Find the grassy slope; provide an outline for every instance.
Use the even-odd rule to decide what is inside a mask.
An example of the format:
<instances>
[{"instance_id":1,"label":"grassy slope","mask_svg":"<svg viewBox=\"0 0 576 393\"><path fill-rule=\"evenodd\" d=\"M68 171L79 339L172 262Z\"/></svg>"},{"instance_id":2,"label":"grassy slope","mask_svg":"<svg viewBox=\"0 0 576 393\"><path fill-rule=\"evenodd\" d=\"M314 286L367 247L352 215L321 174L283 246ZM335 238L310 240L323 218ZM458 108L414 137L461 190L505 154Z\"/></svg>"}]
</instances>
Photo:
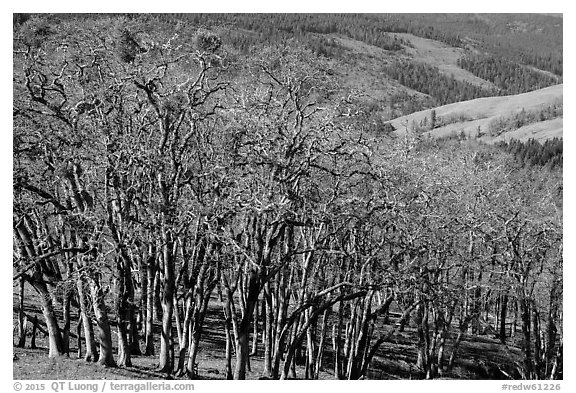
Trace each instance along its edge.
<instances>
[{"instance_id":1,"label":"grassy slope","mask_svg":"<svg viewBox=\"0 0 576 393\"><path fill-rule=\"evenodd\" d=\"M442 137L463 131L468 135L475 135L479 126L482 133L487 133L490 122L499 117L506 117L522 110L531 111L562 100L563 96L563 85L561 84L531 92L517 95L482 98L450 104L435 108L437 116L445 118L462 115L471 120L440 127L429 133L432 137ZM532 138L540 140L562 136L562 117L545 122L530 124L506 135L501 135L499 139L486 136L482 138L485 142L492 142L506 138L514 137L521 140ZM429 119L431 110L426 110L397 118L391 121L398 135L404 134L407 124L409 129L413 121L419 122L425 118Z\"/></svg>"},{"instance_id":2,"label":"grassy slope","mask_svg":"<svg viewBox=\"0 0 576 393\"><path fill-rule=\"evenodd\" d=\"M438 68L444 74L449 76L453 75L455 79L473 84L474 85L489 89L495 87L492 83L478 77L467 71L462 69L457 66L457 60L464 55L465 49L451 47L443 43L429 39L418 37L411 34L398 33L397 36L402 38L411 42L414 48L406 48L407 54L416 61L424 63Z\"/></svg>"},{"instance_id":3,"label":"grassy slope","mask_svg":"<svg viewBox=\"0 0 576 393\"><path fill-rule=\"evenodd\" d=\"M556 137L562 137L563 133L563 117L531 124L522 127L516 130L505 133L493 139L494 142L504 141L508 141L511 139L515 139L523 141L530 139L535 139L541 142Z\"/></svg>"},{"instance_id":4,"label":"grassy slope","mask_svg":"<svg viewBox=\"0 0 576 393\"><path fill-rule=\"evenodd\" d=\"M403 89L411 94L425 95L381 76L381 72L374 72L396 59L402 59L424 63L438 68L440 72L448 76L454 76L455 79L485 88L496 88L491 82L484 80L457 66L457 60L464 55L465 49L451 47L444 43L406 33L395 33L398 37L410 42L414 47L406 47L402 52L391 52L350 38L337 35L328 35L335 40L350 54L347 74L351 76L356 74L357 78L353 78L359 83L363 80L362 84L368 95L372 90L386 88L388 92L379 94L380 96L395 93Z\"/></svg>"},{"instance_id":5,"label":"grassy slope","mask_svg":"<svg viewBox=\"0 0 576 393\"><path fill-rule=\"evenodd\" d=\"M346 52L343 59L331 59L330 62L337 74L341 82L343 87L353 91L361 92L365 102L382 102L394 94L405 92L413 96L427 96L423 94L400 84L396 81L384 77L381 70L383 66L398 58L398 54L344 36L331 34L326 37L335 40Z\"/></svg>"}]
</instances>

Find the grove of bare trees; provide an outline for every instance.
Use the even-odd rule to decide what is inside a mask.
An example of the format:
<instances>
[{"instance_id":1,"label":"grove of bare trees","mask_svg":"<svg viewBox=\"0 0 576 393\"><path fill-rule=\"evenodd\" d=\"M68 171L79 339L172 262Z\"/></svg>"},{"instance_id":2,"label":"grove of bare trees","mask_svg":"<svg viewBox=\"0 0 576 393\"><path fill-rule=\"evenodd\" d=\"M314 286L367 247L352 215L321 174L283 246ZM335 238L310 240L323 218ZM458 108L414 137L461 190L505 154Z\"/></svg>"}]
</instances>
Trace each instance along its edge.
<instances>
[{"instance_id":1,"label":"grove of bare trees","mask_svg":"<svg viewBox=\"0 0 576 393\"><path fill-rule=\"evenodd\" d=\"M61 21L57 29L36 16L25 23L14 35L13 172L13 280L19 287L19 344L25 346L24 290L32 288L43 313L50 357L69 356L75 331L79 358L111 367L131 367L134 356L155 356L162 374L198 378L198 354L206 337L206 317L211 309L220 316L219 329L224 337L225 377L245 380L252 355L264 355L263 378L318 378L321 370L330 370L337 379L367 378L382 347L403 332L412 331L418 378L436 378L449 375L459 360L462 341L487 336L498 339L503 360L519 347L519 361L493 363L499 377L538 379L562 378L563 309L562 302L562 174L535 168L517 168L506 152L464 141L436 142L385 138L366 131L368 125L340 116L348 102L327 60L295 45L262 49L258 56L243 56L228 49L216 32L179 25L170 30L154 29L144 23L119 17Z\"/></svg>"}]
</instances>

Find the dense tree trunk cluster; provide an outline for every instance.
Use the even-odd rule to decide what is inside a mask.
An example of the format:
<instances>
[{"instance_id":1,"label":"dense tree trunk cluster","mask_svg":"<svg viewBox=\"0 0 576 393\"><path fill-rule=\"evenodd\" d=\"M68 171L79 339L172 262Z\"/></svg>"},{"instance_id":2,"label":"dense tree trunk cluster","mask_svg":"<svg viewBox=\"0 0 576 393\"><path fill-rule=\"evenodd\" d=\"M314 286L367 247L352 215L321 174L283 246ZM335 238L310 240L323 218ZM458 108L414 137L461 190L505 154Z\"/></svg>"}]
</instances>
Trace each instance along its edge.
<instances>
[{"instance_id":1,"label":"dense tree trunk cluster","mask_svg":"<svg viewBox=\"0 0 576 393\"><path fill-rule=\"evenodd\" d=\"M443 147L383 140L362 134L353 122L344 122L337 116L344 102L326 64L303 49L264 50L260 58L241 61L226 53L214 33L182 31L175 35L139 33L133 22L101 19L80 28L71 23L39 40L46 32L42 20L32 18L14 38L14 277L23 289L28 282L38 294L47 329L50 358L69 354L72 314L78 315L78 353L86 360L108 366L132 366L132 355L158 356L158 368L165 374L198 378L198 355L209 310L217 311L225 344L226 378L246 379L251 355L264 355L264 378L318 378L321 371L332 369L337 379L365 378L380 347L406 328L416 331L417 368L420 378L443 377L453 366L463 335L495 334L506 352L510 335L521 334L523 359L514 370L499 370L513 377L556 378L562 374L562 226L561 194L548 192L558 186L558 177L510 170L504 153L484 147ZM20 338L25 336L25 314L18 316ZM533 192L524 188L527 181L540 186Z\"/></svg>"}]
</instances>

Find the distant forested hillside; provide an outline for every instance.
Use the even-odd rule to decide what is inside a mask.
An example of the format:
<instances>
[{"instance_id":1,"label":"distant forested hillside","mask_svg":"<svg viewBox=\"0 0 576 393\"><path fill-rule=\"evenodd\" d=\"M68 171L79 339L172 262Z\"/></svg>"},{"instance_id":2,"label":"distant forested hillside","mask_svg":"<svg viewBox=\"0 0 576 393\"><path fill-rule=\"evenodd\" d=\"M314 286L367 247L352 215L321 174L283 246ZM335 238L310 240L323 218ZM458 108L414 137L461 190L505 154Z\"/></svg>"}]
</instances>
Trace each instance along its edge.
<instances>
[{"instance_id":1,"label":"distant forested hillside","mask_svg":"<svg viewBox=\"0 0 576 393\"><path fill-rule=\"evenodd\" d=\"M507 94L518 94L550 86L558 83L557 78L522 66L505 59L492 56L469 55L458 60L458 66L469 71L481 78L489 81L501 88L502 93Z\"/></svg>"},{"instance_id":2,"label":"distant forested hillside","mask_svg":"<svg viewBox=\"0 0 576 393\"><path fill-rule=\"evenodd\" d=\"M552 15L532 14L394 14L386 18L390 20L398 20L397 24L399 32L405 26L411 26L412 30L407 32L444 42L452 46L470 47L513 62L529 65L561 76L563 71L563 19Z\"/></svg>"},{"instance_id":3,"label":"distant forested hillside","mask_svg":"<svg viewBox=\"0 0 576 393\"><path fill-rule=\"evenodd\" d=\"M521 165L528 166L544 166L553 169L562 169L563 165L563 139L554 138L546 141L542 144L533 139L523 142L516 140L512 140L509 142L501 142L496 145L497 146L514 155L514 156Z\"/></svg>"},{"instance_id":4,"label":"distant forested hillside","mask_svg":"<svg viewBox=\"0 0 576 393\"><path fill-rule=\"evenodd\" d=\"M456 80L455 78L441 74L437 68L422 63L404 62L396 62L385 68L386 74L398 81L403 85L433 97L437 105L442 105L471 99L496 95L496 91L481 88L466 82Z\"/></svg>"}]
</instances>

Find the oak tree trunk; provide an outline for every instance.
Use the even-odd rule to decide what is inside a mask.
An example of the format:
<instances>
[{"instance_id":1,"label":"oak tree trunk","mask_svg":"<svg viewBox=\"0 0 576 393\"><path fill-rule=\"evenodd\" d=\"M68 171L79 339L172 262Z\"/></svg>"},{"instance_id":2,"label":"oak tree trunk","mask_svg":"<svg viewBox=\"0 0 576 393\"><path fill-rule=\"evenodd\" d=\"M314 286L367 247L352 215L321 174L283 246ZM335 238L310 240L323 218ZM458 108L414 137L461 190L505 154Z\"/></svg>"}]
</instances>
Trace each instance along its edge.
<instances>
[{"instance_id":1,"label":"oak tree trunk","mask_svg":"<svg viewBox=\"0 0 576 393\"><path fill-rule=\"evenodd\" d=\"M111 331L104 301L104 295L98 279L93 276L90 283L90 288L94 314L96 322L96 336L98 340L100 349L98 364L105 366L113 367L117 366L113 358Z\"/></svg>"}]
</instances>

